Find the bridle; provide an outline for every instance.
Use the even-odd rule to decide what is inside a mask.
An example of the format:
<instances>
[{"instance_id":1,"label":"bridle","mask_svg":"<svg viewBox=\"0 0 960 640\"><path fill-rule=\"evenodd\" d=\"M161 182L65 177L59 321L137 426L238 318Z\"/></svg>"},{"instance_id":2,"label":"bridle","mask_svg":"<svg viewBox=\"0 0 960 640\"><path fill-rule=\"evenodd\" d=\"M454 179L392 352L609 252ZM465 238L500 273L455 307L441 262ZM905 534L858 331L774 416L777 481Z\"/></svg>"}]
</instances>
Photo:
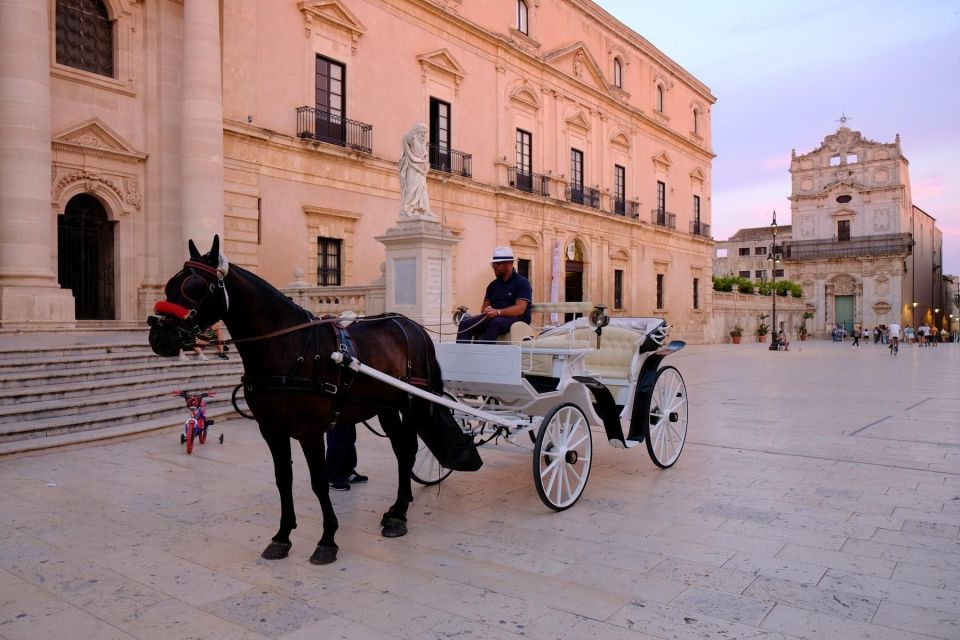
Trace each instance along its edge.
<instances>
[{"instance_id":1,"label":"bridle","mask_svg":"<svg viewBox=\"0 0 960 640\"><path fill-rule=\"evenodd\" d=\"M147 319L150 327L172 324L184 340L184 344L193 344L196 338L206 328L198 325L197 318L203 309L211 304L221 304L224 316L229 310L229 297L224 282L227 269L216 269L200 262L188 260L181 271L171 278L171 282L182 274L186 274L180 285L180 292L184 299L194 305L189 309L179 304L163 300L155 303L154 314ZM196 279L202 281L204 294L197 299L191 296L189 284Z\"/></svg>"}]
</instances>

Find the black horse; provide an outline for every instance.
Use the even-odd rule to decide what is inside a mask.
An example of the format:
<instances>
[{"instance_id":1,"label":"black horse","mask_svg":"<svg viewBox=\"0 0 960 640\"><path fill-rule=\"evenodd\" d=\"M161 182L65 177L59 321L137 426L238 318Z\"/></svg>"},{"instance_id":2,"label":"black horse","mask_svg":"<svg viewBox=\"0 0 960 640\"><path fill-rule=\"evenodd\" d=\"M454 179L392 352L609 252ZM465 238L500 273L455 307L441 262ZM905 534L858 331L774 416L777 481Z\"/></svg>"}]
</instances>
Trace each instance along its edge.
<instances>
[{"instance_id":1,"label":"black horse","mask_svg":"<svg viewBox=\"0 0 960 640\"><path fill-rule=\"evenodd\" d=\"M309 561L318 565L335 561L338 548L334 539L338 524L330 498L325 466L324 432L335 422L358 422L377 415L398 460L399 482L396 501L381 518L382 534L388 538L405 535L408 504L412 501L411 472L416 454L418 433L443 466L458 470L477 470L482 463L474 445L457 426L449 410L336 364L330 355L339 352L397 378L440 395L442 391L441 373L432 341L420 325L397 313L360 319L346 329L334 318L316 318L262 279L244 269L229 265L219 251L219 237L215 237L210 252L202 256L189 240L190 260L166 284L164 301L158 302L149 320L151 348L160 356L176 356L182 348L190 348L200 330L222 319L244 363L243 381L246 399L272 455L281 502L280 528L261 556L269 560L286 557L292 545L289 534L297 526L292 495L291 437L299 441L310 471L312 488L320 502L323 519L323 534Z\"/></svg>"}]
</instances>

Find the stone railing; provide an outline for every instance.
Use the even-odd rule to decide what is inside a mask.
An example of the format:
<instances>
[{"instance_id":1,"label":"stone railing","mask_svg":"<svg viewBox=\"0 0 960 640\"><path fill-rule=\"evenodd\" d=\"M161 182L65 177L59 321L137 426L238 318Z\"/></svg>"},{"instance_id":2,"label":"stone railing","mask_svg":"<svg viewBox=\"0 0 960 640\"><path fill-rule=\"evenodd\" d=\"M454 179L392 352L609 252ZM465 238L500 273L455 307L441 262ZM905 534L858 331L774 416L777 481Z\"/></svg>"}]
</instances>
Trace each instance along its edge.
<instances>
[{"instance_id":1,"label":"stone railing","mask_svg":"<svg viewBox=\"0 0 960 640\"><path fill-rule=\"evenodd\" d=\"M722 343L731 341L729 333L736 324L743 328L742 342L757 342L756 332L759 314L771 314L764 322L772 327L772 299L771 295L746 294L735 292L723 292L713 291L713 302L712 313L708 321L706 330L708 341ZM777 325L782 324L788 339L792 340L797 337L797 328L802 320L806 305L802 299L789 296L778 296L777 301ZM808 329L812 329L808 320Z\"/></svg>"},{"instance_id":2,"label":"stone railing","mask_svg":"<svg viewBox=\"0 0 960 640\"><path fill-rule=\"evenodd\" d=\"M359 315L374 315L385 312L385 285L381 284L345 286L291 286L280 290L301 306L317 315L331 314L335 315L341 313L351 311Z\"/></svg>"}]
</instances>

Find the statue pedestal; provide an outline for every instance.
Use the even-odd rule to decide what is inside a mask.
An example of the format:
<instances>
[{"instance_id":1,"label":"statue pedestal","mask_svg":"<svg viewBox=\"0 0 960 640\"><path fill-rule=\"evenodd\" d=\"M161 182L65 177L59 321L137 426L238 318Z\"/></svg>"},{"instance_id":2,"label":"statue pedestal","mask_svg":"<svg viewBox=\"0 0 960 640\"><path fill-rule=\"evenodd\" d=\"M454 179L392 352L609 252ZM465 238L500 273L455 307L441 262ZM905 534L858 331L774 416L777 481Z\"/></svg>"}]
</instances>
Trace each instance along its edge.
<instances>
[{"instance_id":1,"label":"statue pedestal","mask_svg":"<svg viewBox=\"0 0 960 640\"><path fill-rule=\"evenodd\" d=\"M452 250L461 239L453 237L449 231L445 231L437 221L422 218L401 220L383 235L374 238L385 246L386 254L385 264L386 286L385 311L403 314L420 323L430 325L441 323L448 324L451 320L453 292L452 273Z\"/></svg>"},{"instance_id":2,"label":"statue pedestal","mask_svg":"<svg viewBox=\"0 0 960 640\"><path fill-rule=\"evenodd\" d=\"M14 330L58 329L75 327L75 302L71 291L44 283L30 283L25 286L11 286L5 283L0 285L0 328Z\"/></svg>"}]
</instances>

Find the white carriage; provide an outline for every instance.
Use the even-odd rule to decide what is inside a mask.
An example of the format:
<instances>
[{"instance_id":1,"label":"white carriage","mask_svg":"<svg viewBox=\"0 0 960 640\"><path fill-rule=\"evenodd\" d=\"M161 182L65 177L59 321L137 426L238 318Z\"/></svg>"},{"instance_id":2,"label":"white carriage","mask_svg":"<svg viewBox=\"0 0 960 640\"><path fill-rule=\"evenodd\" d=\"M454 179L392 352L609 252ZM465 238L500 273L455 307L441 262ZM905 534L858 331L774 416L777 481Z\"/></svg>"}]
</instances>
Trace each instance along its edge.
<instances>
[{"instance_id":1,"label":"white carriage","mask_svg":"<svg viewBox=\"0 0 960 640\"><path fill-rule=\"evenodd\" d=\"M662 359L686 346L682 341L667 342L668 324L661 318L608 318L601 307L588 303L535 305L535 312L582 313L592 308L589 315L546 330L535 336L529 327L518 322L504 341L493 344L441 342L435 345L444 381L444 397L437 396L359 363L349 365L356 370L449 409L460 426L479 446L498 439L532 450L534 483L541 500L549 507L560 512L577 503L587 483L593 456L593 428L602 429L609 444L617 448L632 448L644 442L651 459L660 469L672 466L681 454L688 428L688 398L682 374L673 366L661 366ZM439 483L450 474L421 441L412 474L415 481L427 485Z\"/></svg>"}]
</instances>

